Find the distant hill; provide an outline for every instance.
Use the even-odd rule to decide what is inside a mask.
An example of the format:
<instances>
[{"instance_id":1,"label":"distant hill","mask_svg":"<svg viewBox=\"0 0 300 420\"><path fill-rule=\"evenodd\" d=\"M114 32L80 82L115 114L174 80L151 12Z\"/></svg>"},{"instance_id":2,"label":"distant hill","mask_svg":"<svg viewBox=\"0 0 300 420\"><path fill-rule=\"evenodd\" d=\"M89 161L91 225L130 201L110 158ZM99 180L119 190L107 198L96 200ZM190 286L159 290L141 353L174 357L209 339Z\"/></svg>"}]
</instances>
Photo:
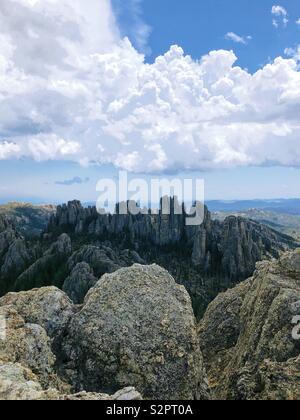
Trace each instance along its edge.
<instances>
[{"instance_id":1,"label":"distant hill","mask_svg":"<svg viewBox=\"0 0 300 420\"><path fill-rule=\"evenodd\" d=\"M261 210L268 211L276 213L285 213L293 215L300 215L300 199L275 199L271 200L246 200L224 201L220 200L206 201L206 205L207 205L211 212L238 212L247 211L251 209Z\"/></svg>"},{"instance_id":2,"label":"distant hill","mask_svg":"<svg viewBox=\"0 0 300 420\"><path fill-rule=\"evenodd\" d=\"M56 207L52 205L33 205L28 203L12 202L4 205L0 205L0 215L5 216L16 228L21 234L28 238L29 237L37 236L45 230L52 214L56 212Z\"/></svg>"},{"instance_id":3,"label":"distant hill","mask_svg":"<svg viewBox=\"0 0 300 420\"><path fill-rule=\"evenodd\" d=\"M278 212L252 208L248 210L242 211L230 211L226 212L222 211L214 212L212 214L212 218L216 220L222 221L226 219L229 215L250 219L265 225L282 233L289 235L300 241L300 215L285 213L280 213Z\"/></svg>"}]
</instances>

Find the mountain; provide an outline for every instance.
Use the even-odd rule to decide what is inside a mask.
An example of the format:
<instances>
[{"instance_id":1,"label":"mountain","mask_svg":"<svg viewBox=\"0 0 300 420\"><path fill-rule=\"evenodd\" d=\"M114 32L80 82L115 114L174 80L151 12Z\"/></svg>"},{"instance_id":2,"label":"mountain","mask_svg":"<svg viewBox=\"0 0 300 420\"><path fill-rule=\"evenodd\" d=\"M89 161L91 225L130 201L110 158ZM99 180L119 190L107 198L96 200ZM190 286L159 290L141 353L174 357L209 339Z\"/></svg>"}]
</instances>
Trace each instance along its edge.
<instances>
[{"instance_id":1,"label":"mountain","mask_svg":"<svg viewBox=\"0 0 300 420\"><path fill-rule=\"evenodd\" d=\"M107 272L112 272L136 262L146 264L157 263L168 270L180 284L184 285L190 293L197 316L201 317L208 304L220 291L224 291L250 276L254 271L256 262L266 258L277 258L283 251L297 247L298 243L293 239L255 222L241 218L231 217L222 222L212 220L210 212L206 208L203 224L199 226L187 226L186 221L188 216L184 213L180 215L147 214L134 216L130 215L99 215L95 207L83 207L80 202L74 201L57 208L57 212L51 217L42 246L46 248L44 252L48 253L47 244L52 244L65 233L70 236L72 251L62 260L57 260L55 274L47 269L41 270L39 261L16 280L17 290L53 284L59 287L69 288L68 284L72 283L72 277L78 278L79 266L76 270L76 264L85 263L89 265L91 276L99 277ZM176 197L170 203L172 210L176 204ZM46 272L41 283L41 272Z\"/></svg>"},{"instance_id":2,"label":"mountain","mask_svg":"<svg viewBox=\"0 0 300 420\"><path fill-rule=\"evenodd\" d=\"M222 221L226 219L229 215L233 215L237 217L241 217L253 220L266 225L278 231L291 236L300 241L300 215L296 215L287 213L282 213L271 211L253 208L248 210L243 211L227 212L216 212L212 213L212 218Z\"/></svg>"},{"instance_id":3,"label":"mountain","mask_svg":"<svg viewBox=\"0 0 300 420\"><path fill-rule=\"evenodd\" d=\"M55 211L56 207L52 205L34 205L27 203L12 202L4 205L0 205L0 215L3 216L14 225L23 236L30 237L37 236L43 232L46 228L48 224L50 217Z\"/></svg>"},{"instance_id":4,"label":"mountain","mask_svg":"<svg viewBox=\"0 0 300 420\"><path fill-rule=\"evenodd\" d=\"M256 209L274 212L277 213L284 213L292 215L300 215L300 199L294 198L296 199L280 199L258 200L237 200L227 201L217 200L207 201L206 203L212 212L224 212L229 213L242 211L246 211L250 209Z\"/></svg>"},{"instance_id":5,"label":"mountain","mask_svg":"<svg viewBox=\"0 0 300 420\"><path fill-rule=\"evenodd\" d=\"M178 283L184 285L190 294L197 317L201 318L208 304L220 293L244 280L253 274L256 262L266 259L278 258L284 251L297 248L298 243L292 238L251 220L231 216L222 221L212 220L210 212L205 207L204 220L202 226L188 226L185 212L181 215L146 214L133 215L100 215L94 207L84 208L79 201L73 201L58 207L55 214L51 215L46 232L39 238L26 240L8 219L0 232L0 262L2 266L0 274L0 291L2 295L10 291L29 290L36 287L55 286L67 292L75 303L81 303L89 290L104 273L112 273L123 267L128 267L135 263L144 264L156 263L168 270L174 277ZM176 205L176 197L170 201L172 210Z\"/></svg>"}]
</instances>

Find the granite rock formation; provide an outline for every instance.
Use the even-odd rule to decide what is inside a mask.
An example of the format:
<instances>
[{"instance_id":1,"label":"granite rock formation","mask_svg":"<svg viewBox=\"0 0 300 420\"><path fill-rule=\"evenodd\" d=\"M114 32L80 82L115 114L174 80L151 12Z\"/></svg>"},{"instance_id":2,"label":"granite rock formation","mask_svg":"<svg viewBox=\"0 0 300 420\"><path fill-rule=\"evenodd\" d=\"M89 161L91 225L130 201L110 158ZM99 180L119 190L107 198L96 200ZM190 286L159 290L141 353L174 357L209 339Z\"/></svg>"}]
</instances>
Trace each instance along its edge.
<instances>
[{"instance_id":1,"label":"granite rock formation","mask_svg":"<svg viewBox=\"0 0 300 420\"><path fill-rule=\"evenodd\" d=\"M62 206L58 206L56 214L52 215L47 231L39 239L25 240L15 227L4 217L0 217L0 296L11 291L19 291L52 285L65 290L75 303L82 303L85 295L91 286L103 275L134 264L157 264L167 269L177 282L185 286L191 296L195 313L200 320L208 304L220 293L244 280L253 274L256 262L266 259L278 258L282 252L299 246L295 240L255 222L238 217L229 217L223 222L212 220L209 212L205 207L203 224L199 226L187 226L188 217L183 208L183 214L153 214L149 211L136 215L100 215L94 207L84 208L77 200ZM170 203L171 211L180 204L173 198Z\"/></svg>"},{"instance_id":2,"label":"granite rock formation","mask_svg":"<svg viewBox=\"0 0 300 420\"><path fill-rule=\"evenodd\" d=\"M60 280L61 276L65 275L65 265L66 259L72 254L72 245L71 240L67 234L61 234L58 238L43 254L40 258L39 258L17 278L13 290L17 291L28 290L38 287L46 286L50 284L53 285L60 285Z\"/></svg>"},{"instance_id":3,"label":"granite rock formation","mask_svg":"<svg viewBox=\"0 0 300 420\"><path fill-rule=\"evenodd\" d=\"M238 400L296 400L300 398L300 341L294 339L292 334L293 326L292 321L294 317L300 315L300 249L293 252L284 254L279 260L259 263L253 277L224 294L219 295L216 300L211 303L199 327L200 340L211 388L215 398Z\"/></svg>"},{"instance_id":4,"label":"granite rock formation","mask_svg":"<svg viewBox=\"0 0 300 420\"><path fill-rule=\"evenodd\" d=\"M197 337L195 320L189 296L184 288L176 284L173 278L164 270L157 266L147 266L135 265L130 268L121 269L113 274L104 275L94 288L86 296L83 308L72 319L64 345L64 352L71 358L66 370L70 371L75 368L75 373L72 379L78 390L114 392L118 389L133 384L145 398L174 400L203 399L208 397L202 358Z\"/></svg>"},{"instance_id":5,"label":"granite rock formation","mask_svg":"<svg viewBox=\"0 0 300 420\"><path fill-rule=\"evenodd\" d=\"M164 215L160 212L156 214L121 215L117 213L113 215L102 215L98 213L95 207L84 208L77 200L57 208L57 213L51 218L48 229L49 234L59 234L63 232L68 232L75 242L80 238L85 238L90 243L101 241L108 241L109 253L102 248L102 257L96 255L97 264L102 260L104 264L103 270L99 269L95 272L96 276L115 271L117 267L128 265L133 262L141 263L131 255L130 262L124 263L118 261L123 259L119 252L125 249L138 252L137 259L141 258L148 263L156 263L165 268L174 276L177 282L184 285L192 297L195 310L200 317L206 308L207 304L221 292L235 285L253 274L256 262L266 259L278 258L282 252L295 248L299 245L294 239L255 222L238 217L229 217L223 222L212 220L209 211L205 208L202 226L188 226L186 222L189 216L185 212L183 206L183 214L176 214ZM76 257L76 262L84 261L90 264L92 257ZM171 211L179 205L175 197L170 203ZM117 256L110 256L118 250ZM107 255L109 261L104 257L103 253ZM87 252L82 249L79 254Z\"/></svg>"},{"instance_id":6,"label":"granite rock formation","mask_svg":"<svg viewBox=\"0 0 300 420\"><path fill-rule=\"evenodd\" d=\"M17 227L17 229L20 234L28 239L33 238L39 235L44 232L47 227L51 215L55 213L56 207L52 205L33 205L28 203L11 202L5 205L0 205L0 216L5 217L9 223Z\"/></svg>"},{"instance_id":7,"label":"granite rock formation","mask_svg":"<svg viewBox=\"0 0 300 420\"><path fill-rule=\"evenodd\" d=\"M135 386L144 397L156 399L209 399L202 356L198 340L196 323L189 296L183 287L176 284L173 278L164 270L157 266L134 265L130 268L124 268L112 274L106 274L89 292L82 306L75 306L64 293L55 287L40 288L28 292L10 293L0 299L0 315L6 319L6 338L0 340L0 399L69 399L73 400L88 399L141 399L140 395L131 386Z\"/></svg>"},{"instance_id":8,"label":"granite rock formation","mask_svg":"<svg viewBox=\"0 0 300 420\"><path fill-rule=\"evenodd\" d=\"M13 224L5 217L0 215L0 296L9 291L13 286L13 284L17 276L23 272L38 256L38 248L34 245L30 247L26 241Z\"/></svg>"},{"instance_id":9,"label":"granite rock formation","mask_svg":"<svg viewBox=\"0 0 300 420\"><path fill-rule=\"evenodd\" d=\"M130 387L119 391L113 395L90 393L85 392L74 394L66 394L54 388L44 389L38 381L38 379L30 369L25 368L19 363L16 364L12 363L2 364L0 361L0 400L5 401L13 401L17 400L28 401L47 401L51 400L66 401L99 401L103 400L110 401L131 401L142 400L142 397L134 388Z\"/></svg>"},{"instance_id":10,"label":"granite rock formation","mask_svg":"<svg viewBox=\"0 0 300 420\"><path fill-rule=\"evenodd\" d=\"M83 262L77 264L72 271L70 275L64 282L62 290L66 293L75 304L82 304L86 295L91 288L94 287L98 280L94 275L93 269L87 263Z\"/></svg>"}]
</instances>

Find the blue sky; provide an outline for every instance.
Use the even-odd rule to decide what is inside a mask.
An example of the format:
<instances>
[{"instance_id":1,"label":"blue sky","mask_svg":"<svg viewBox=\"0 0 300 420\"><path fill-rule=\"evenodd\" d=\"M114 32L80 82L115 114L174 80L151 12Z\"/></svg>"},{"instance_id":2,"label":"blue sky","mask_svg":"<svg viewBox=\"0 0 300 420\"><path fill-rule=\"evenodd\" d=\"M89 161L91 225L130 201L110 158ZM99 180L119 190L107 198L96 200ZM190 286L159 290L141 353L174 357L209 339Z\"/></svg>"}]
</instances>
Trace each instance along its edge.
<instances>
[{"instance_id":1,"label":"blue sky","mask_svg":"<svg viewBox=\"0 0 300 420\"><path fill-rule=\"evenodd\" d=\"M300 196L300 96L297 92L300 55L300 23L300 1L294 0L155 0L95 0L84 10L79 1L63 0L57 10L66 20L64 5L73 4L89 24L87 31L77 19L60 29L50 20L52 11L29 5L28 0L15 0L20 7L11 18L2 21L6 4L8 8L12 0L3 0L0 10L0 65L3 53L5 86L0 84L0 110L3 120L0 124L0 201L15 200L42 202L63 202L74 198L89 202L97 199L95 184L100 177L116 177L119 168L139 173L145 168L145 179L155 172L176 174L180 177L200 177L206 180L206 199L288 198ZM151 65L173 45L180 46L169 55L172 60L166 77L159 66L148 68L142 62L141 54L145 54L145 62ZM168 103L167 95L155 99L153 83L171 83L181 95ZM202 81L203 57L212 51L225 51L207 59L213 82ZM86 67L70 71L63 61L63 46L70 55L69 62L74 67L74 57L81 58ZM61 42L60 31L74 43L75 56ZM2 43L1 34L17 40L11 50ZM181 114L180 124L172 131L173 112ZM16 23L27 31L24 40L15 32ZM263 68L263 77L250 80L251 75ZM198 121L197 106L201 115L217 113L207 120L203 117ZM31 94L26 94L23 79L25 73ZM42 33L36 23L38 17L45 25ZM180 48L193 59L188 65ZM100 58L95 65L94 57L101 44ZM125 87L126 80L132 78L137 67L139 82L133 77ZM135 50L122 40L128 36ZM285 60L274 65L274 59L281 56ZM294 58L295 66L287 63L287 58ZM114 73L114 82L109 81L109 71ZM100 4L102 8L98 18L96 9ZM11 81L12 64L16 75ZM220 67L224 66L224 74L218 74ZM206 91L201 84L210 83ZM114 50L114 58L106 55ZM9 95L7 85L14 91ZM86 35L80 38L79 29ZM188 132L185 140L185 124Z\"/></svg>"},{"instance_id":2,"label":"blue sky","mask_svg":"<svg viewBox=\"0 0 300 420\"><path fill-rule=\"evenodd\" d=\"M238 65L248 68L252 73L276 57L282 55L288 46L298 45L300 40L300 27L294 24L290 24L285 28L275 28L272 24L272 17L270 13L273 6L279 4L288 11L290 23L294 23L299 19L300 5L298 0L284 0L277 2L273 0L194 0L143 0L140 9L140 15L151 29L148 41L149 50L146 49L147 61L152 62L158 56L165 53L172 44L179 44L187 53L197 60L209 51L221 49L234 49L238 57ZM131 35L134 43L134 26L130 7L121 6L121 4L130 2L115 0L115 9L123 9L119 16L121 28L124 35ZM233 32L242 36L252 36L252 40L247 46L228 41L223 36L229 32Z\"/></svg>"}]
</instances>

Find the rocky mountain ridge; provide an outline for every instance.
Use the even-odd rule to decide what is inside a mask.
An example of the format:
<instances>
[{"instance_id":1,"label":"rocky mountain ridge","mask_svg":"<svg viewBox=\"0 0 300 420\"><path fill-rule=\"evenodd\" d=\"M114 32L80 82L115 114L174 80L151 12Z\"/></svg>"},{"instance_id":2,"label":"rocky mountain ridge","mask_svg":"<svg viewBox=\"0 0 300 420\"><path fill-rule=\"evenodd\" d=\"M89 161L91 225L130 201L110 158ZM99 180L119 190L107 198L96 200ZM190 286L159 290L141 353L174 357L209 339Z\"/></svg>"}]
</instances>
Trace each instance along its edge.
<instances>
[{"instance_id":1,"label":"rocky mountain ridge","mask_svg":"<svg viewBox=\"0 0 300 420\"><path fill-rule=\"evenodd\" d=\"M298 244L294 239L266 227L258 223L241 218L229 217L223 222L213 221L209 211L205 208L203 225L199 226L186 226L186 213L179 215L125 215L100 215L94 207L84 208L77 200L57 208L57 212L51 216L46 233L39 238L26 240L16 227L6 217L0 216L0 295L13 291L29 290L33 288L53 285L67 292L75 303L82 303L85 295L101 276L107 273L112 273L121 268L130 266L135 263L146 264L156 263L168 270L178 282L186 287L192 298L195 314L200 318L208 305L220 292L226 290L252 275L257 261L270 258L278 258L283 251L296 248ZM176 204L176 199L171 199L171 210Z\"/></svg>"},{"instance_id":2,"label":"rocky mountain ridge","mask_svg":"<svg viewBox=\"0 0 300 420\"><path fill-rule=\"evenodd\" d=\"M21 235L27 238L32 238L38 236L46 229L49 222L50 217L54 214L56 210L56 206L52 205L33 205L29 203L13 202L4 205L0 205L0 216L5 217L8 221L8 222L16 227Z\"/></svg>"},{"instance_id":3,"label":"rocky mountain ridge","mask_svg":"<svg viewBox=\"0 0 300 420\"><path fill-rule=\"evenodd\" d=\"M52 216L47 230L50 235L56 235L66 232L71 236L73 242L82 237L88 243L108 241L108 247L115 250L129 249L138 254L141 259L148 263L157 263L165 268L175 277L176 281L185 286L192 297L195 309L201 317L209 302L221 291L225 290L252 275L256 262L266 259L279 257L282 252L295 248L299 245L293 238L275 231L259 223L238 217L229 217L223 222L212 220L210 212L205 207L204 214L204 220L201 226L187 226L186 220L188 216L184 211L182 215L172 214L172 209L179 205L174 197L170 202L171 215L163 215L161 211L155 215L149 214L129 215L102 215L97 212L96 207L84 208L79 201L74 201L62 206L58 206L56 214Z\"/></svg>"}]
</instances>

